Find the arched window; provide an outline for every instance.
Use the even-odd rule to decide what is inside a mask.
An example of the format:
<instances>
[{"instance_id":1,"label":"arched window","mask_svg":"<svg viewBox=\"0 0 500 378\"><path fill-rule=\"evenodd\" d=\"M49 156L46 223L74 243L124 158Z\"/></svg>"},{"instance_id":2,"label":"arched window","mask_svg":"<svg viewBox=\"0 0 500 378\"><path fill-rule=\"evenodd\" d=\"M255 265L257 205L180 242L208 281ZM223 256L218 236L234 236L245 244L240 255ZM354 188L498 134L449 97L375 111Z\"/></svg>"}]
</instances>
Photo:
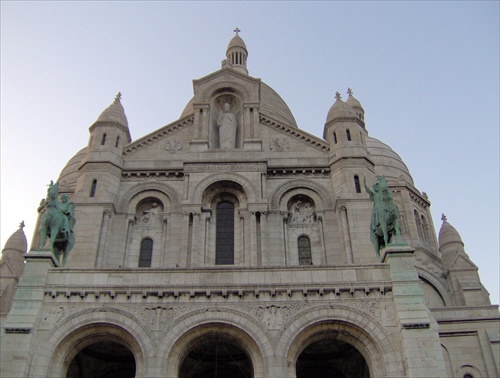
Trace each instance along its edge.
<instances>
[{"instance_id":1,"label":"arched window","mask_svg":"<svg viewBox=\"0 0 500 378\"><path fill-rule=\"evenodd\" d=\"M336 132L333 132L333 135L334 143L337 144L337 139Z\"/></svg>"},{"instance_id":2,"label":"arched window","mask_svg":"<svg viewBox=\"0 0 500 378\"><path fill-rule=\"evenodd\" d=\"M418 233L420 239L423 239L422 226L420 218L416 210L414 210L414 215L417 229Z\"/></svg>"},{"instance_id":3,"label":"arched window","mask_svg":"<svg viewBox=\"0 0 500 378\"><path fill-rule=\"evenodd\" d=\"M138 267L151 267L152 259L153 244L153 240L150 238L146 238L142 240L140 249L139 262Z\"/></svg>"},{"instance_id":4,"label":"arched window","mask_svg":"<svg viewBox=\"0 0 500 378\"><path fill-rule=\"evenodd\" d=\"M356 192L357 193L361 193L361 188L359 178L359 176L357 175L354 176L354 181Z\"/></svg>"},{"instance_id":5,"label":"arched window","mask_svg":"<svg viewBox=\"0 0 500 378\"><path fill-rule=\"evenodd\" d=\"M308 236L300 236L298 239L298 247L299 261L299 265L312 265L311 248L310 240Z\"/></svg>"},{"instance_id":6,"label":"arched window","mask_svg":"<svg viewBox=\"0 0 500 378\"><path fill-rule=\"evenodd\" d=\"M106 141L106 133L104 133L101 141L101 145L105 145Z\"/></svg>"},{"instance_id":7,"label":"arched window","mask_svg":"<svg viewBox=\"0 0 500 378\"><path fill-rule=\"evenodd\" d=\"M217 204L216 221L216 265L229 265L234 264L234 205L230 202L224 201Z\"/></svg>"},{"instance_id":8,"label":"arched window","mask_svg":"<svg viewBox=\"0 0 500 378\"><path fill-rule=\"evenodd\" d=\"M90 194L90 197L94 197L96 192L97 182L98 181L94 179L92 183Z\"/></svg>"},{"instance_id":9,"label":"arched window","mask_svg":"<svg viewBox=\"0 0 500 378\"><path fill-rule=\"evenodd\" d=\"M346 131L347 140L350 141L351 141L351 136L350 131L348 128Z\"/></svg>"},{"instance_id":10,"label":"arched window","mask_svg":"<svg viewBox=\"0 0 500 378\"><path fill-rule=\"evenodd\" d=\"M426 219L422 214L421 219L422 231L423 235L423 239L428 242L430 242L430 240L428 226Z\"/></svg>"}]
</instances>

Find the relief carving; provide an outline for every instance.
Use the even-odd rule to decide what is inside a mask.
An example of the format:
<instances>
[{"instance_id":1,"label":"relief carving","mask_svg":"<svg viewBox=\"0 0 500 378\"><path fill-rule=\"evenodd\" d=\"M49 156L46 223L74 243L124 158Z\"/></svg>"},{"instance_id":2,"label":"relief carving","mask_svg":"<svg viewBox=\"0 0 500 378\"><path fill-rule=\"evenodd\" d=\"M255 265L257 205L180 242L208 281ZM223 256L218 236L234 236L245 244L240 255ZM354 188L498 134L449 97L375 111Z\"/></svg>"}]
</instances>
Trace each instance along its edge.
<instances>
[{"instance_id":1,"label":"relief carving","mask_svg":"<svg viewBox=\"0 0 500 378\"><path fill-rule=\"evenodd\" d=\"M171 152L169 153L174 153L180 151L182 148L182 143L175 140L171 140L173 141L167 141L165 144L165 150Z\"/></svg>"},{"instance_id":2,"label":"relief carving","mask_svg":"<svg viewBox=\"0 0 500 378\"><path fill-rule=\"evenodd\" d=\"M152 202L151 208L142 211L142 216L136 218L135 227L140 230L147 229L161 229L163 222L163 216L161 207L156 202Z\"/></svg>"},{"instance_id":3,"label":"relief carving","mask_svg":"<svg viewBox=\"0 0 500 378\"><path fill-rule=\"evenodd\" d=\"M271 140L270 145L270 150L273 151L277 151L279 152L284 151L288 151L289 148L287 139L283 138L275 138Z\"/></svg>"},{"instance_id":4,"label":"relief carving","mask_svg":"<svg viewBox=\"0 0 500 378\"><path fill-rule=\"evenodd\" d=\"M298 199L294 201L289 209L288 220L288 226L291 228L299 228L306 227L313 228L317 226L317 218L315 209L313 204L307 200Z\"/></svg>"}]
</instances>

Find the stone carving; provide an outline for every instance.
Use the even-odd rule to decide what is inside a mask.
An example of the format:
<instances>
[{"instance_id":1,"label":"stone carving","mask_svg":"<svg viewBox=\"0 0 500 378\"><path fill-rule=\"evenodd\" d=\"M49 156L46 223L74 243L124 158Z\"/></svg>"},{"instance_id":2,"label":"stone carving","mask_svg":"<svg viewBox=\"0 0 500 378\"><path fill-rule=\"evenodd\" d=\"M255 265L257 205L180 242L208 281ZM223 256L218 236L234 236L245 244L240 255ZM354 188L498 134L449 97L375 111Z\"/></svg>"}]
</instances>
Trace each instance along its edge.
<instances>
[{"instance_id":1,"label":"stone carving","mask_svg":"<svg viewBox=\"0 0 500 378\"><path fill-rule=\"evenodd\" d=\"M68 202L69 197L66 194L62 196L60 203L58 199L59 189L59 183L54 184L52 180L48 188L46 201L47 207L42 217L40 230L41 236L41 241L40 246L43 250L48 236L49 238L49 247L58 262L63 266L65 266L68 255L72 248L75 242L75 237L73 231L73 227L76 221L74 217L74 210L75 204L72 202ZM62 254L62 262L60 259Z\"/></svg>"},{"instance_id":2,"label":"stone carving","mask_svg":"<svg viewBox=\"0 0 500 378\"><path fill-rule=\"evenodd\" d=\"M288 216L288 223L289 227L293 228L304 227L316 227L316 223L317 219L316 214L314 207L311 203L298 200L291 205Z\"/></svg>"},{"instance_id":3,"label":"stone carving","mask_svg":"<svg viewBox=\"0 0 500 378\"><path fill-rule=\"evenodd\" d=\"M229 103L225 103L223 108L223 112L221 112L217 120L217 126L219 130L219 147L222 149L231 149L235 148L236 135L237 125L236 118L234 114L230 112L230 107Z\"/></svg>"},{"instance_id":4,"label":"stone carving","mask_svg":"<svg viewBox=\"0 0 500 378\"><path fill-rule=\"evenodd\" d=\"M53 327L58 323L65 317L67 316L68 312L67 308L63 306L62 306L51 308L46 311L46 312L42 317L42 321L43 325L49 328Z\"/></svg>"},{"instance_id":5,"label":"stone carving","mask_svg":"<svg viewBox=\"0 0 500 378\"><path fill-rule=\"evenodd\" d=\"M170 151L168 152L174 153L180 151L182 148L182 143L174 140L172 141L167 141L165 144L165 150Z\"/></svg>"},{"instance_id":6,"label":"stone carving","mask_svg":"<svg viewBox=\"0 0 500 378\"><path fill-rule=\"evenodd\" d=\"M270 150L275 151L287 151L289 148L287 139L283 138L275 138L271 140L270 145Z\"/></svg>"},{"instance_id":7,"label":"stone carving","mask_svg":"<svg viewBox=\"0 0 500 378\"><path fill-rule=\"evenodd\" d=\"M373 186L373 191L369 189L366 183L366 178L364 178L364 185L367 192L370 196L371 201L374 203L372 213L370 228L370 237L378 258L380 259L380 251L390 244L394 236L397 236L399 245L401 242L399 220L399 212L397 207L393 200L392 192L389 190L387 182L384 176L378 176L377 181Z\"/></svg>"},{"instance_id":8,"label":"stone carving","mask_svg":"<svg viewBox=\"0 0 500 378\"><path fill-rule=\"evenodd\" d=\"M163 219L162 210L158 203L153 202L151 206L153 206L148 210L144 210L142 216L136 220L136 227L139 229L162 229Z\"/></svg>"}]
</instances>

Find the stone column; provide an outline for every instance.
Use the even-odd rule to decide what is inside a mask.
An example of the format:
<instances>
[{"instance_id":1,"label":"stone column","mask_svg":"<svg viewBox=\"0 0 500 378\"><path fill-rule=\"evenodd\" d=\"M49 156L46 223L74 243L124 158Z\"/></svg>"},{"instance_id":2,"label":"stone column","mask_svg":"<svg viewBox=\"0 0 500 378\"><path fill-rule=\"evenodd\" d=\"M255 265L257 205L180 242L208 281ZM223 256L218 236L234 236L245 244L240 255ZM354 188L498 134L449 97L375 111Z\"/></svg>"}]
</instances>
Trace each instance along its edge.
<instances>
[{"instance_id":1,"label":"stone column","mask_svg":"<svg viewBox=\"0 0 500 378\"><path fill-rule=\"evenodd\" d=\"M29 368L31 360L33 356L32 342L33 336L33 328L37 325L43 303L44 293L44 288L47 282L48 270L59 266L52 252L44 250L33 250L24 255L26 261L24 273L21 277L13 301L11 310L2 328L1 333L0 376L5 377L11 377L14 371L17 377L25 377L29 376Z\"/></svg>"},{"instance_id":2,"label":"stone column","mask_svg":"<svg viewBox=\"0 0 500 378\"><path fill-rule=\"evenodd\" d=\"M346 259L348 264L352 264L353 262L353 257L351 241L350 234L349 224L348 220L347 209L344 205L340 208L341 212L341 219L343 234L344 241L346 252Z\"/></svg>"},{"instance_id":3,"label":"stone column","mask_svg":"<svg viewBox=\"0 0 500 378\"><path fill-rule=\"evenodd\" d=\"M447 376L438 333L439 327L436 321L431 314L426 304L423 290L415 266L414 249L407 246L388 246L382 251L384 263L389 263L391 279L393 287L393 298L399 322L401 342L406 363L407 377L443 377Z\"/></svg>"},{"instance_id":4,"label":"stone column","mask_svg":"<svg viewBox=\"0 0 500 378\"><path fill-rule=\"evenodd\" d=\"M103 267L104 255L106 253L108 242L109 229L109 225L111 218L111 209L105 209L103 213L102 219L101 230L100 234L96 262L96 267L100 268Z\"/></svg>"}]
</instances>

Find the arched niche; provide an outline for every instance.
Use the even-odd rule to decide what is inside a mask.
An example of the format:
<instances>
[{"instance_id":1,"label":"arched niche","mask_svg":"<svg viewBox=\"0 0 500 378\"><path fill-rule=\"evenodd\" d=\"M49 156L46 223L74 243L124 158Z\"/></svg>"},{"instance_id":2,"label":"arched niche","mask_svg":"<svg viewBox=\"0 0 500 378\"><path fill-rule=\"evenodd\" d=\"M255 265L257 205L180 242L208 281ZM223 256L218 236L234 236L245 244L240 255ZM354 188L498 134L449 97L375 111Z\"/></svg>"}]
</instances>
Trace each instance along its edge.
<instances>
[{"instance_id":1,"label":"arched niche","mask_svg":"<svg viewBox=\"0 0 500 378\"><path fill-rule=\"evenodd\" d=\"M243 104L241 96L238 92L231 88L221 88L214 93L210 105L209 140L209 144L210 148L219 149L238 149L242 147L243 133Z\"/></svg>"}]
</instances>

